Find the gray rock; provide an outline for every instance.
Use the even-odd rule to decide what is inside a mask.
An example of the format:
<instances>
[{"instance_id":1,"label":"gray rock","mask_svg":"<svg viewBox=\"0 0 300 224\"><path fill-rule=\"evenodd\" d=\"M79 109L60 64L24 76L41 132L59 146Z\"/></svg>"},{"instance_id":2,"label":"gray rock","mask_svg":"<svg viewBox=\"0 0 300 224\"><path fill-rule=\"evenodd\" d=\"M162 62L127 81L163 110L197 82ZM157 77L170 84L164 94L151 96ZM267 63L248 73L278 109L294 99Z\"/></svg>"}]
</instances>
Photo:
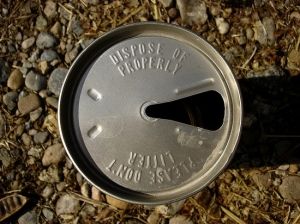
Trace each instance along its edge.
<instances>
[{"instance_id":1,"label":"gray rock","mask_svg":"<svg viewBox=\"0 0 300 224\"><path fill-rule=\"evenodd\" d=\"M26 50L27 49L31 47L35 42L35 38L33 37L31 37L26 39L22 42L21 47Z\"/></svg>"},{"instance_id":2,"label":"gray rock","mask_svg":"<svg viewBox=\"0 0 300 224\"><path fill-rule=\"evenodd\" d=\"M34 135L34 141L36 144L40 144L45 143L46 139L47 141L48 135L49 135L47 131L42 131L44 132L39 132Z\"/></svg>"},{"instance_id":3,"label":"gray rock","mask_svg":"<svg viewBox=\"0 0 300 224\"><path fill-rule=\"evenodd\" d=\"M46 99L46 103L52 107L56 109L58 108L58 99L54 97L47 97Z\"/></svg>"},{"instance_id":4,"label":"gray rock","mask_svg":"<svg viewBox=\"0 0 300 224\"><path fill-rule=\"evenodd\" d=\"M4 136L5 132L5 127L6 123L4 118L3 117L3 116L0 112L0 138L1 138Z\"/></svg>"},{"instance_id":5,"label":"gray rock","mask_svg":"<svg viewBox=\"0 0 300 224\"><path fill-rule=\"evenodd\" d=\"M75 35L80 36L82 33L83 35L84 30L82 28L79 20L72 20L71 25L71 30Z\"/></svg>"},{"instance_id":6,"label":"gray rock","mask_svg":"<svg viewBox=\"0 0 300 224\"><path fill-rule=\"evenodd\" d=\"M159 0L159 1L165 8L170 7L173 1L174 0Z\"/></svg>"},{"instance_id":7,"label":"gray rock","mask_svg":"<svg viewBox=\"0 0 300 224\"><path fill-rule=\"evenodd\" d=\"M31 139L30 135L26 134L28 133L23 133L21 137L22 141L23 141L24 145L29 146L31 143Z\"/></svg>"},{"instance_id":8,"label":"gray rock","mask_svg":"<svg viewBox=\"0 0 300 224\"><path fill-rule=\"evenodd\" d=\"M7 81L7 86L12 89L15 90L16 90L23 86L24 82L23 74L22 74L20 70L16 69L12 71Z\"/></svg>"},{"instance_id":9,"label":"gray rock","mask_svg":"<svg viewBox=\"0 0 300 224\"><path fill-rule=\"evenodd\" d=\"M6 82L8 78L8 73L9 71L7 63L0 59L0 84Z\"/></svg>"},{"instance_id":10,"label":"gray rock","mask_svg":"<svg viewBox=\"0 0 300 224\"><path fill-rule=\"evenodd\" d=\"M296 200L300 200L300 176L287 176L283 178L282 183L279 187L279 191L282 197L290 201Z\"/></svg>"},{"instance_id":11,"label":"gray rock","mask_svg":"<svg viewBox=\"0 0 300 224\"><path fill-rule=\"evenodd\" d=\"M53 18L57 15L57 4L55 2L51 1L47 1L46 4L45 9L44 7L44 12L47 17L48 18L52 19Z\"/></svg>"},{"instance_id":12,"label":"gray rock","mask_svg":"<svg viewBox=\"0 0 300 224\"><path fill-rule=\"evenodd\" d=\"M228 22L225 21L224 18L217 18L215 19L216 23L219 33L223 35L224 34L226 34L229 30L230 27Z\"/></svg>"},{"instance_id":13,"label":"gray rock","mask_svg":"<svg viewBox=\"0 0 300 224\"><path fill-rule=\"evenodd\" d=\"M52 61L56 59L59 59L59 55L56 53L57 52L51 49L47 49L46 51L45 49L41 55L40 59L43 61L51 62Z\"/></svg>"},{"instance_id":14,"label":"gray rock","mask_svg":"<svg viewBox=\"0 0 300 224\"><path fill-rule=\"evenodd\" d=\"M181 215L177 215L177 216L172 217L169 222L169 224L193 224L193 223L190 219L185 216Z\"/></svg>"},{"instance_id":15,"label":"gray rock","mask_svg":"<svg viewBox=\"0 0 300 224\"><path fill-rule=\"evenodd\" d=\"M34 211L30 211L21 216L18 220L18 223L21 224L37 224L38 222L38 217L36 211L32 210Z\"/></svg>"},{"instance_id":16,"label":"gray rock","mask_svg":"<svg viewBox=\"0 0 300 224\"><path fill-rule=\"evenodd\" d=\"M25 82L26 87L34 91L40 91L40 90L45 88L47 83L46 77L43 76L33 71L31 71L26 75Z\"/></svg>"},{"instance_id":17,"label":"gray rock","mask_svg":"<svg viewBox=\"0 0 300 224\"><path fill-rule=\"evenodd\" d=\"M53 212L49 209L48 208L44 208L42 211L42 213L47 221L52 221L54 218L54 212Z\"/></svg>"},{"instance_id":18,"label":"gray rock","mask_svg":"<svg viewBox=\"0 0 300 224\"><path fill-rule=\"evenodd\" d=\"M41 49L54 47L57 43L57 41L55 37L50 34L45 32L41 32L38 36L36 42L37 47Z\"/></svg>"},{"instance_id":19,"label":"gray rock","mask_svg":"<svg viewBox=\"0 0 300 224\"><path fill-rule=\"evenodd\" d=\"M40 107L41 103L39 98L38 95L34 94L30 94L26 96L20 98L18 102L18 108L21 114L26 114Z\"/></svg>"},{"instance_id":20,"label":"gray rock","mask_svg":"<svg viewBox=\"0 0 300 224\"><path fill-rule=\"evenodd\" d=\"M42 114L43 110L40 106L39 108L31 112L30 113L30 121L33 122L37 120L40 116Z\"/></svg>"},{"instance_id":21,"label":"gray rock","mask_svg":"<svg viewBox=\"0 0 300 224\"><path fill-rule=\"evenodd\" d=\"M62 85L68 70L65 68L57 68L55 69L54 69L50 76L49 80L48 81L48 86L49 90L57 96L59 96L61 89Z\"/></svg>"},{"instance_id":22,"label":"gray rock","mask_svg":"<svg viewBox=\"0 0 300 224\"><path fill-rule=\"evenodd\" d=\"M194 23L199 24L203 24L207 21L208 17L206 10L206 5L203 1L199 0L177 0L177 5L183 22L188 24L191 25Z\"/></svg>"},{"instance_id":23,"label":"gray rock","mask_svg":"<svg viewBox=\"0 0 300 224\"><path fill-rule=\"evenodd\" d=\"M45 30L48 24L47 20L41 15L39 15L36 20L36 25L35 25L37 30L41 31Z\"/></svg>"},{"instance_id":24,"label":"gray rock","mask_svg":"<svg viewBox=\"0 0 300 224\"><path fill-rule=\"evenodd\" d=\"M48 166L52 164L57 164L63 160L65 156L65 151L63 147L60 143L53 145L48 147L45 151L44 155L42 159L42 162L43 166Z\"/></svg>"},{"instance_id":25,"label":"gray rock","mask_svg":"<svg viewBox=\"0 0 300 224\"><path fill-rule=\"evenodd\" d=\"M54 166L50 166L48 169L44 170L40 173L38 177L39 179L39 180L49 183L56 183L60 182L61 179L59 173L58 167Z\"/></svg>"},{"instance_id":26,"label":"gray rock","mask_svg":"<svg viewBox=\"0 0 300 224\"><path fill-rule=\"evenodd\" d=\"M63 194L58 200L56 204L56 215L69 214L75 214L79 211L80 207L80 205L79 201L75 199L69 195L67 194Z\"/></svg>"}]
</instances>

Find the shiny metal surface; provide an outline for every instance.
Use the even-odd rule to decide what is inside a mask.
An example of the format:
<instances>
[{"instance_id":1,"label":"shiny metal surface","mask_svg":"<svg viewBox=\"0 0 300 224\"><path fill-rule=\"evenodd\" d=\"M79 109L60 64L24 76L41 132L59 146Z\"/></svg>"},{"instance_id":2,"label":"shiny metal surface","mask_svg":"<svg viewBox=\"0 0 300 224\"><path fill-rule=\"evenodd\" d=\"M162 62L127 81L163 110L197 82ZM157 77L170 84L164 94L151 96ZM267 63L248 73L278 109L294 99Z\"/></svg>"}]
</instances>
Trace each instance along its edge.
<instances>
[{"instance_id":1,"label":"shiny metal surface","mask_svg":"<svg viewBox=\"0 0 300 224\"><path fill-rule=\"evenodd\" d=\"M75 165L88 180L105 192L121 199L136 203L151 204L166 203L184 198L200 190L216 177L228 163L234 152L240 133L242 112L240 94L236 82L230 69L218 52L200 37L182 28L158 23L140 23L119 28L98 39L82 53L70 69L64 84L59 103L59 120L61 135L68 153ZM217 91L224 101L224 114L223 123L219 129L213 131L176 121L150 117L146 111L149 106L178 100L209 91Z\"/></svg>"}]
</instances>

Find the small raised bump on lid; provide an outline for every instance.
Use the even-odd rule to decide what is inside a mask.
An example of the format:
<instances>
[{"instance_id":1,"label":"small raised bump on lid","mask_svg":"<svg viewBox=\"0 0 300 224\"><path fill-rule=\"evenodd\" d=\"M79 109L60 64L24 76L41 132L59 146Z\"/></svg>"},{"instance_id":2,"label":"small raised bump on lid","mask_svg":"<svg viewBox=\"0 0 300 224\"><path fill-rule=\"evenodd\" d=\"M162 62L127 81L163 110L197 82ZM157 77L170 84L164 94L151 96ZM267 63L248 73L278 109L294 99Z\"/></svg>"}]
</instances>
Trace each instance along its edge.
<instances>
[{"instance_id":1,"label":"small raised bump on lid","mask_svg":"<svg viewBox=\"0 0 300 224\"><path fill-rule=\"evenodd\" d=\"M91 139L95 139L102 131L102 127L100 125L96 125L94 126L89 130L87 134L88 134L88 135Z\"/></svg>"},{"instance_id":2,"label":"small raised bump on lid","mask_svg":"<svg viewBox=\"0 0 300 224\"><path fill-rule=\"evenodd\" d=\"M195 91L193 90L204 88L214 84L215 80L212 78L209 78L202 80L198 82L194 83L189 86L181 87L183 88L178 88L174 89L174 93L178 95L191 91Z\"/></svg>"},{"instance_id":3,"label":"small raised bump on lid","mask_svg":"<svg viewBox=\"0 0 300 224\"><path fill-rule=\"evenodd\" d=\"M89 89L87 92L88 95L95 101L99 101L102 97L101 93L100 93L95 89L91 88L93 89Z\"/></svg>"}]
</instances>

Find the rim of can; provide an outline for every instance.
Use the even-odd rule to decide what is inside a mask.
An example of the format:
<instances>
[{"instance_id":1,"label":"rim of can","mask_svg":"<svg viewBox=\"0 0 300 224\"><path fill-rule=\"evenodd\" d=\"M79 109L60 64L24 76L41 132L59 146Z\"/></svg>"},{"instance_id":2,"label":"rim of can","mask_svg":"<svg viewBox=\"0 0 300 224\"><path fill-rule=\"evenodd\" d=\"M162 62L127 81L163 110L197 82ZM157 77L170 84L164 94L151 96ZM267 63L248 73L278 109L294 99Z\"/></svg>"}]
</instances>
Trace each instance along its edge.
<instances>
[{"instance_id":1,"label":"rim of can","mask_svg":"<svg viewBox=\"0 0 300 224\"><path fill-rule=\"evenodd\" d=\"M217 50L206 41L194 33L186 29L179 26L162 23L152 22L141 22L116 28L95 40L92 44L82 51L73 63L68 72L63 84L59 99L58 112L58 120L60 135L64 146L68 155L79 172L91 183L105 193L114 197L133 203L147 204L151 205L169 203L183 199L196 193L205 187L219 175L228 164L233 156L239 140L241 130L242 114L242 103L241 96L238 85L229 66ZM74 115L74 105L79 103L79 97L77 89L81 84L82 78L92 66L95 61L106 51L115 45L123 41L133 38L137 38L152 35L158 37L161 35L168 37L175 36L177 41L187 43L191 46L202 52L216 68L222 76L223 81L227 86L230 96L231 117L230 138L228 138L224 149L219 157L211 166L206 173L201 176L201 181L197 178L190 180L178 189L167 190L145 193L127 188L118 184L113 181L102 172L93 161L89 153L85 152L81 146L82 142L78 141L77 136L75 133L74 117L78 112L77 108Z\"/></svg>"}]
</instances>

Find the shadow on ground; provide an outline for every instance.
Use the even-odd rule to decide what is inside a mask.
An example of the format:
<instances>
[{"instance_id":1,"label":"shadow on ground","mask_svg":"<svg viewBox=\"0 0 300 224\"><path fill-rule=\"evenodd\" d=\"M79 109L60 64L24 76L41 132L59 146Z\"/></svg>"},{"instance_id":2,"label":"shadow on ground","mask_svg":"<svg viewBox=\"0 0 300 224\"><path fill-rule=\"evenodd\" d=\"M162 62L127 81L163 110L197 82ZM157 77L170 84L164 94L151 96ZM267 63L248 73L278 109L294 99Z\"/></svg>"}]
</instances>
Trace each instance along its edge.
<instances>
[{"instance_id":1,"label":"shadow on ground","mask_svg":"<svg viewBox=\"0 0 300 224\"><path fill-rule=\"evenodd\" d=\"M234 158L230 164L230 168L244 168L259 167L274 166L286 164L300 163L300 77L278 76L272 76L270 77L244 79L239 81L240 86L243 97L244 111L244 115L243 128L240 142Z\"/></svg>"}]
</instances>

